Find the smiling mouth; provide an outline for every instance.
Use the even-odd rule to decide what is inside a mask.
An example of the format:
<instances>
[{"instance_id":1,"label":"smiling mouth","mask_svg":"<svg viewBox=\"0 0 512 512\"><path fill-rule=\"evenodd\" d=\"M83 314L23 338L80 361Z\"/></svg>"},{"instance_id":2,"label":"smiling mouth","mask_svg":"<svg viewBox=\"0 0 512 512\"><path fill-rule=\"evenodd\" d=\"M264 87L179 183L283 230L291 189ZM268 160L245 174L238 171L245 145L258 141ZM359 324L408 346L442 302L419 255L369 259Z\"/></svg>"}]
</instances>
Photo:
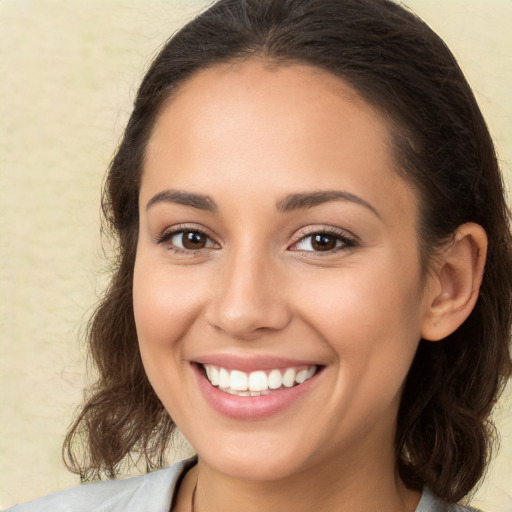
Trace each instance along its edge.
<instances>
[{"instance_id":1,"label":"smiling mouth","mask_svg":"<svg viewBox=\"0 0 512 512\"><path fill-rule=\"evenodd\" d=\"M221 367L209 364L201 364L205 375L211 385L228 394L246 397L255 397L269 394L297 386L304 383L316 374L319 369L317 365L265 370L246 372L238 370L231 370Z\"/></svg>"}]
</instances>

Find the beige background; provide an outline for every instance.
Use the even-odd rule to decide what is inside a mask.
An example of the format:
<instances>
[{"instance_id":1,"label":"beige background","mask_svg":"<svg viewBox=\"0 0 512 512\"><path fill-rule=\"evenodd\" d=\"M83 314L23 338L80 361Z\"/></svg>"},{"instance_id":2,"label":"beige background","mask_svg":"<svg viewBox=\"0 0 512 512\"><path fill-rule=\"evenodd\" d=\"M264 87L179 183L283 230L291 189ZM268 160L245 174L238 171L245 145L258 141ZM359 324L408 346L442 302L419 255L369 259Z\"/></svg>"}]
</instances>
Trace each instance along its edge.
<instances>
[{"instance_id":1,"label":"beige background","mask_svg":"<svg viewBox=\"0 0 512 512\"><path fill-rule=\"evenodd\" d=\"M76 477L67 473L60 459L60 445L73 412L81 398L85 372L84 351L79 342L79 329L94 303L105 278L99 235L99 195L103 174L125 124L136 89L148 61L165 38L202 6L203 1L55 0L0 0L0 508L78 483ZM409 0L408 4L438 31L455 53L472 84L495 137L507 179L511 182L512 142L512 68L509 56L512 48L512 0ZM499 406L499 422L502 433L502 450L475 502L489 512L512 511L512 425L509 393Z\"/></svg>"}]
</instances>

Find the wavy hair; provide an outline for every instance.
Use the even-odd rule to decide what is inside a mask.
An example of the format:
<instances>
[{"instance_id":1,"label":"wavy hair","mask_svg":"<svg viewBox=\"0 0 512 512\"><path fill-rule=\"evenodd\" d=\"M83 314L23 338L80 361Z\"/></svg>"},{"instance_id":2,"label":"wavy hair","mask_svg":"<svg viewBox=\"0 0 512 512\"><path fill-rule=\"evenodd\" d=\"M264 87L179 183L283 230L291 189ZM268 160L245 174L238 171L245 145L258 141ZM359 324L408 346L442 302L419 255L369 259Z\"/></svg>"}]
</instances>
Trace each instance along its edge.
<instances>
[{"instance_id":1,"label":"wavy hair","mask_svg":"<svg viewBox=\"0 0 512 512\"><path fill-rule=\"evenodd\" d=\"M100 378L87 392L85 402L68 433L63 450L67 466L85 479L117 476L125 461L143 457L149 470L162 466L175 425L152 389L144 371L138 347L132 303L132 282L138 232L138 195L146 145L159 112L181 84L198 71L220 63L257 57L276 63L303 63L325 70L346 82L387 118L393 135L393 147L400 173L416 190L420 204L419 234L424 262L466 221L481 224L488 236L488 257L479 299L467 320L452 334L438 344L422 340L407 378L397 420L396 455L400 475L408 486L419 490L425 484L447 502L457 502L473 490L485 471L495 436L490 414L512 370L509 349L512 309L512 243L509 212L493 143L473 94L456 61L442 40L419 17L391 0L220 0L176 33L157 55L141 83L123 139L109 167L103 198L104 218L118 245L112 281L89 323L88 344Z\"/></svg>"}]
</instances>

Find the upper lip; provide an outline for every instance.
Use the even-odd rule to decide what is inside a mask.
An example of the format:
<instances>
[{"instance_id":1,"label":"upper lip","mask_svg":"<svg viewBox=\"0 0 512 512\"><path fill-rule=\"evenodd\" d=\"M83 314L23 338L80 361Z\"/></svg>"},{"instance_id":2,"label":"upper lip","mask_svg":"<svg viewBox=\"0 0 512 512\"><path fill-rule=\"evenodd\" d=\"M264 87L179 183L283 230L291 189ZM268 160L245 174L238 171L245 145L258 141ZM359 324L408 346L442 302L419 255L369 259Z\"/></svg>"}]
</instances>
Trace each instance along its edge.
<instances>
[{"instance_id":1,"label":"upper lip","mask_svg":"<svg viewBox=\"0 0 512 512\"><path fill-rule=\"evenodd\" d=\"M194 363L212 365L228 369L234 369L246 372L250 372L260 370L266 370L295 367L322 366L318 362L310 360L294 359L272 355L257 354L249 356L243 356L232 354L211 354L192 359Z\"/></svg>"}]
</instances>

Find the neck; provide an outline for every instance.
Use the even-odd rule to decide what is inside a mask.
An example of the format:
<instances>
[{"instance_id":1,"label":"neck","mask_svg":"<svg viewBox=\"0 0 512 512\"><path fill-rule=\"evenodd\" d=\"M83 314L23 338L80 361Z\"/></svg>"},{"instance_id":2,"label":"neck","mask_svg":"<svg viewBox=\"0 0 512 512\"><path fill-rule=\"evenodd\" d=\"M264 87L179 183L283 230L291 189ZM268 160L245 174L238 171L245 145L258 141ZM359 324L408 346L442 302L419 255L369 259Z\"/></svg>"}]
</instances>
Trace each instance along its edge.
<instances>
[{"instance_id":1,"label":"neck","mask_svg":"<svg viewBox=\"0 0 512 512\"><path fill-rule=\"evenodd\" d=\"M414 512L420 498L420 494L406 488L394 469L394 456L391 456L391 464L385 462L389 457L379 452L379 456L372 460L359 460L357 466L346 460L340 463L339 458L308 469L299 474L278 480L262 481L241 480L223 475L199 458L197 466L188 472L179 494L186 491L186 496L182 496L185 506L176 510L190 511L192 500L194 504L193 512L233 512L241 510L245 512L261 512L261 510L307 512L318 510L325 512L345 512L378 510L382 512Z\"/></svg>"}]
</instances>

